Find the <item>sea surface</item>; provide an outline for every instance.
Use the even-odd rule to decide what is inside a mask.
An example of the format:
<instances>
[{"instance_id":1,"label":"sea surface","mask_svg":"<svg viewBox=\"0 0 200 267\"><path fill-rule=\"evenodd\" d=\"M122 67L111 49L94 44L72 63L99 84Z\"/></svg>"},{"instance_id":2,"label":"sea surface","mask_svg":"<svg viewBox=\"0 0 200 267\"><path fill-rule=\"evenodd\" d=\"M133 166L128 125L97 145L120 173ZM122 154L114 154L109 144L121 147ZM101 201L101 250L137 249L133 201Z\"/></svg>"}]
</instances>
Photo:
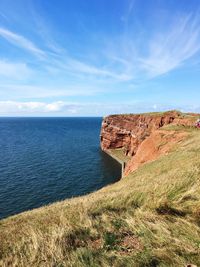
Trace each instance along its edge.
<instances>
[{"instance_id":1,"label":"sea surface","mask_svg":"<svg viewBox=\"0 0 200 267\"><path fill-rule=\"evenodd\" d=\"M100 150L99 139L102 118L0 118L0 218L2 218L57 201L76 196L83 195L87 193L92 192L118 180L121 173L121 166L114 160Z\"/></svg>"}]
</instances>

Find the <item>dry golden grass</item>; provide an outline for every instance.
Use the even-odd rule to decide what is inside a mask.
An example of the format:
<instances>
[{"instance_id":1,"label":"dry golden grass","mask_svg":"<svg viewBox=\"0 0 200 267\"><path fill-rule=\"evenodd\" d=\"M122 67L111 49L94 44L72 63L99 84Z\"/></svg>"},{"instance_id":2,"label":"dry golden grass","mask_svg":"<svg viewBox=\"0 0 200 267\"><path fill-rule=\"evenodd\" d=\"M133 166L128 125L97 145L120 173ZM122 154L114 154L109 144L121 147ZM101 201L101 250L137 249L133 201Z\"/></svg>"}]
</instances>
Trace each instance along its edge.
<instances>
[{"instance_id":1,"label":"dry golden grass","mask_svg":"<svg viewBox=\"0 0 200 267\"><path fill-rule=\"evenodd\" d=\"M5 267L9 266L24 267L34 266L57 267L72 266L76 267L89 266L93 267L102 266L134 266L138 267L149 266L186 266L186 264L195 264L200 267L200 131L190 129L188 138L169 154L153 162L144 165L136 171L115 184L106 187L99 191L86 196L60 202L44 207L23 213L0 221L0 266Z\"/></svg>"}]
</instances>

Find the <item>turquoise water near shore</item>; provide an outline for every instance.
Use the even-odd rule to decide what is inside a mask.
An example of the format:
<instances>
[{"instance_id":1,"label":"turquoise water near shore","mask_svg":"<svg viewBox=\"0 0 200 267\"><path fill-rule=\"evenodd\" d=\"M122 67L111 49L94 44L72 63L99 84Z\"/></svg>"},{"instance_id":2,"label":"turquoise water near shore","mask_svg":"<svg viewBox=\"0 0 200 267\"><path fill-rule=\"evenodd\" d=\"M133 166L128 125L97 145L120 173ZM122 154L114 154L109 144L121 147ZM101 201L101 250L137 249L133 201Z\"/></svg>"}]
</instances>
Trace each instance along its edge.
<instances>
[{"instance_id":1,"label":"turquoise water near shore","mask_svg":"<svg viewBox=\"0 0 200 267\"><path fill-rule=\"evenodd\" d=\"M102 118L0 118L0 219L17 213L71 197L82 195L96 190L106 185L119 180L121 173L121 165L100 150L99 142L99 137Z\"/></svg>"}]
</instances>

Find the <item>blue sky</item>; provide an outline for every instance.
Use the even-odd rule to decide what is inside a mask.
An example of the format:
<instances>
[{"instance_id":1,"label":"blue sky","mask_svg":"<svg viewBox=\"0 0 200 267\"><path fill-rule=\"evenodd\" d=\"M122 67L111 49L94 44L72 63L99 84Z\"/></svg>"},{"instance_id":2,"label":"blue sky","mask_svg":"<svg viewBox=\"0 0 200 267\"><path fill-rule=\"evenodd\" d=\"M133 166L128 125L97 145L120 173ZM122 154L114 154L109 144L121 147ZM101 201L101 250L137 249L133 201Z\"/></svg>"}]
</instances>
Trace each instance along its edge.
<instances>
[{"instance_id":1,"label":"blue sky","mask_svg":"<svg viewBox=\"0 0 200 267\"><path fill-rule=\"evenodd\" d=\"M99 0L0 0L0 116L100 116L113 113L129 113L177 109L185 111L200 112L200 0Z\"/></svg>"}]
</instances>

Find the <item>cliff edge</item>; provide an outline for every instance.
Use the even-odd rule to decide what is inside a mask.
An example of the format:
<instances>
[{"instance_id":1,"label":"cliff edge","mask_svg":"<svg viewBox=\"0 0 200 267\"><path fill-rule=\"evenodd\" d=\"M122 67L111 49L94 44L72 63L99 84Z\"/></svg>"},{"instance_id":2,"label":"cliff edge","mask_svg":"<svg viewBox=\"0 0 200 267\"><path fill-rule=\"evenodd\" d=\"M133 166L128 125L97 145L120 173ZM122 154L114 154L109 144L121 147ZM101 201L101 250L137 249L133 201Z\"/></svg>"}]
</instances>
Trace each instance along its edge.
<instances>
[{"instance_id":1,"label":"cliff edge","mask_svg":"<svg viewBox=\"0 0 200 267\"><path fill-rule=\"evenodd\" d=\"M175 144L181 141L187 136L187 132L164 131L165 126L171 124L175 126L185 126L194 127L196 121L199 115L190 113L184 114L178 111L167 111L169 112L159 113L136 114L118 115L112 115L108 116L103 119L100 137L101 141L101 149L115 158L117 157L115 150L122 153L126 159L120 161L126 163L123 173L126 175L135 170L142 164L156 159L160 156L169 152Z\"/></svg>"}]
</instances>

